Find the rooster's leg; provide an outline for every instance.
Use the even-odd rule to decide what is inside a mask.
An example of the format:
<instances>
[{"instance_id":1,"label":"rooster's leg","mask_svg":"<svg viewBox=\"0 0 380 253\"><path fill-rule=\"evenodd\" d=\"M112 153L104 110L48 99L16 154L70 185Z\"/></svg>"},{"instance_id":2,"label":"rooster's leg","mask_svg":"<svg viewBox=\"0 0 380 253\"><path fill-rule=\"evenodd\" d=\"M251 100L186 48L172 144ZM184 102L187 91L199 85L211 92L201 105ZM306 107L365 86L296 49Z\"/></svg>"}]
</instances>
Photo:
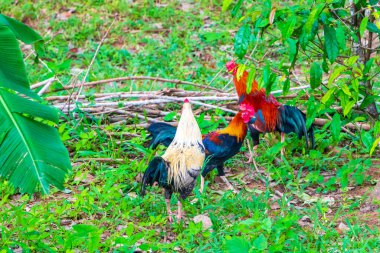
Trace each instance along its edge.
<instances>
[{"instance_id":1,"label":"rooster's leg","mask_svg":"<svg viewBox=\"0 0 380 253\"><path fill-rule=\"evenodd\" d=\"M228 189L232 190L234 193L238 193L238 192L229 181L226 177L227 176L220 176L220 177L228 187Z\"/></svg>"},{"instance_id":2,"label":"rooster's leg","mask_svg":"<svg viewBox=\"0 0 380 253\"><path fill-rule=\"evenodd\" d=\"M180 223L180 221L182 218L182 204L180 200L178 200L178 209L177 218L177 222Z\"/></svg>"},{"instance_id":3,"label":"rooster's leg","mask_svg":"<svg viewBox=\"0 0 380 253\"><path fill-rule=\"evenodd\" d=\"M250 154L249 160L246 162L244 163L248 163L247 164L252 162L256 171L260 171L258 169L258 167L256 163L255 156L256 158L256 152L258 145L256 145L252 148L253 150L252 152L251 148L249 144L249 142L247 139L248 145L248 146Z\"/></svg>"},{"instance_id":4,"label":"rooster's leg","mask_svg":"<svg viewBox=\"0 0 380 253\"><path fill-rule=\"evenodd\" d=\"M204 187L204 182L205 184L204 178L201 174L201 180L200 193L203 193Z\"/></svg>"},{"instance_id":5,"label":"rooster's leg","mask_svg":"<svg viewBox=\"0 0 380 253\"><path fill-rule=\"evenodd\" d=\"M285 133L281 132L281 143L283 144L285 141ZM281 156L284 157L285 155L285 148L286 147L282 146L281 151Z\"/></svg>"},{"instance_id":6,"label":"rooster's leg","mask_svg":"<svg viewBox=\"0 0 380 253\"><path fill-rule=\"evenodd\" d=\"M252 162L253 158L254 154L255 155L253 151L252 153L252 151L249 140L247 139L246 139L249 152L249 158L247 162L244 162L248 164Z\"/></svg>"},{"instance_id":7,"label":"rooster's leg","mask_svg":"<svg viewBox=\"0 0 380 253\"><path fill-rule=\"evenodd\" d=\"M170 199L165 199L167 211L168 217L169 222L172 222L172 218L171 214L172 215L170 207Z\"/></svg>"},{"instance_id":8,"label":"rooster's leg","mask_svg":"<svg viewBox=\"0 0 380 253\"><path fill-rule=\"evenodd\" d=\"M252 160L254 167L257 172L260 170L258 170L258 166L257 166L255 157L256 155L256 150L258 146L259 145L257 145L253 147L253 151L254 155Z\"/></svg>"},{"instance_id":9,"label":"rooster's leg","mask_svg":"<svg viewBox=\"0 0 380 253\"><path fill-rule=\"evenodd\" d=\"M166 205L168 217L169 222L172 222L172 213L170 207L170 200L172 196L172 190L165 188L165 191L164 192Z\"/></svg>"}]
</instances>

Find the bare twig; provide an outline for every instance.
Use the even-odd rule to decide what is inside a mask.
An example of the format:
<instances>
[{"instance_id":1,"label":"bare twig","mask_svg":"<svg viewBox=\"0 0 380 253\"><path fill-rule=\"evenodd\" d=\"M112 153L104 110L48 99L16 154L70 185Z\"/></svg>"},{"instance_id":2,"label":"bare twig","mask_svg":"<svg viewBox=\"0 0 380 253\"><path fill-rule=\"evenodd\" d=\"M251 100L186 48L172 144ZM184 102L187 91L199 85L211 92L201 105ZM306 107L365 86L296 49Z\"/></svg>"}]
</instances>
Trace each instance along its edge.
<instances>
[{"instance_id":1,"label":"bare twig","mask_svg":"<svg viewBox=\"0 0 380 253\"><path fill-rule=\"evenodd\" d=\"M223 70L224 68L225 67L221 67L220 69L208 84L208 86L209 88L212 83L213 83Z\"/></svg>"},{"instance_id":2,"label":"bare twig","mask_svg":"<svg viewBox=\"0 0 380 253\"><path fill-rule=\"evenodd\" d=\"M35 89L42 86L46 85L48 83L55 81L56 79L55 77L51 77L51 78L45 80L38 83L34 84L30 86L31 89Z\"/></svg>"},{"instance_id":3,"label":"bare twig","mask_svg":"<svg viewBox=\"0 0 380 253\"><path fill-rule=\"evenodd\" d=\"M51 80L44 85L42 89L38 92L38 96L39 94L40 96L48 90L48 89L55 79L53 79Z\"/></svg>"},{"instance_id":4,"label":"bare twig","mask_svg":"<svg viewBox=\"0 0 380 253\"><path fill-rule=\"evenodd\" d=\"M343 126L346 128L352 129L353 130L362 129L367 131L371 128L369 124L364 123L360 123L356 122L358 123L349 123ZM330 120L319 118L315 118L314 123L312 124L319 126L323 126L330 121Z\"/></svg>"},{"instance_id":5,"label":"bare twig","mask_svg":"<svg viewBox=\"0 0 380 253\"><path fill-rule=\"evenodd\" d=\"M124 160L119 158L78 158L74 160L76 161L74 162L99 162L116 163L120 163L124 162Z\"/></svg>"},{"instance_id":6,"label":"bare twig","mask_svg":"<svg viewBox=\"0 0 380 253\"><path fill-rule=\"evenodd\" d=\"M355 137L354 133L353 133L345 127L343 126L341 126L341 129L345 132L349 134L354 137ZM332 120L332 117L327 113L325 113L326 117L330 120Z\"/></svg>"},{"instance_id":7,"label":"bare twig","mask_svg":"<svg viewBox=\"0 0 380 253\"><path fill-rule=\"evenodd\" d=\"M236 114L238 112L236 111L225 108L213 105L200 102L196 101L192 101L192 103L208 107L216 109L219 109L224 111L229 112Z\"/></svg>"},{"instance_id":8,"label":"bare twig","mask_svg":"<svg viewBox=\"0 0 380 253\"><path fill-rule=\"evenodd\" d=\"M218 91L219 92L225 92L221 90L220 89L208 86L195 83L186 81L170 79L162 78L158 77L144 76L126 76L128 77L123 77L107 79L84 83L82 87L92 86L114 82L128 81L131 80L149 80L159 82L164 82L177 84L181 84L188 85L201 88ZM55 90L57 91L71 89L77 87L74 85L69 85L71 86L66 86L61 89Z\"/></svg>"}]
</instances>

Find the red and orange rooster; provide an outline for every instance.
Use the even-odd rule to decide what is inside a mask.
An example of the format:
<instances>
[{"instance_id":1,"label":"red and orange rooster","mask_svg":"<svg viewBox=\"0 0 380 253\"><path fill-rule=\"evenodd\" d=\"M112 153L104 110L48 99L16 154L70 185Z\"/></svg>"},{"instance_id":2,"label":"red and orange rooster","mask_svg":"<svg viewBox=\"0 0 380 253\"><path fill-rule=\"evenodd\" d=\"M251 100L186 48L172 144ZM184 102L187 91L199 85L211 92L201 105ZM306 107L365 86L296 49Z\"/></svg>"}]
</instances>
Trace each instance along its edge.
<instances>
[{"instance_id":1,"label":"red and orange rooster","mask_svg":"<svg viewBox=\"0 0 380 253\"><path fill-rule=\"evenodd\" d=\"M276 131L281 133L281 142L283 143L285 139L285 134L293 132L297 134L300 139L305 135L307 148L309 147L309 138L312 149L315 146L314 139L313 124L307 131L306 126L306 115L299 109L293 106L284 105L280 104L272 94L266 97L266 90L263 88L259 90L257 82L253 80L251 92L247 95L247 84L248 72L244 71L241 77L238 80L237 75L238 66L233 60L225 64L228 72L232 73L235 87L239 98L239 102L241 105L241 110L257 118L254 124L249 124L249 129L254 145L254 151L249 160L250 162L255 154L259 140L260 133L274 132ZM284 155L284 146L281 150L281 154ZM250 109L252 112L248 113Z\"/></svg>"},{"instance_id":2,"label":"red and orange rooster","mask_svg":"<svg viewBox=\"0 0 380 253\"><path fill-rule=\"evenodd\" d=\"M186 199L192 191L196 183L196 179L201 172L205 157L205 150L203 145L201 132L192 112L191 105L186 98L183 108L181 117L174 137L165 153L160 157L153 158L145 172L142 180L141 195L145 196L145 189L148 184L151 185L156 182L165 189L165 198L169 220L172 221L170 206L170 200L173 192L179 192L178 209L177 217L179 222L182 217L182 200Z\"/></svg>"},{"instance_id":3,"label":"red and orange rooster","mask_svg":"<svg viewBox=\"0 0 380 253\"><path fill-rule=\"evenodd\" d=\"M212 132L203 136L203 144L205 148L206 158L204 168L201 175L201 184L200 191L203 192L204 186L204 177L210 172L216 168L218 171L218 176L227 184L228 188L236 193L237 192L225 176L224 169L224 162L226 161L238 153L246 136L247 130L247 125L245 122L253 123L255 119L248 115L254 114L254 112L250 111L248 112L238 112L226 128ZM151 147L155 148L159 144L167 145L172 140L174 135L176 132L176 128L166 123L160 123L152 123L148 128L148 130L151 134L152 138L151 143Z\"/></svg>"}]
</instances>

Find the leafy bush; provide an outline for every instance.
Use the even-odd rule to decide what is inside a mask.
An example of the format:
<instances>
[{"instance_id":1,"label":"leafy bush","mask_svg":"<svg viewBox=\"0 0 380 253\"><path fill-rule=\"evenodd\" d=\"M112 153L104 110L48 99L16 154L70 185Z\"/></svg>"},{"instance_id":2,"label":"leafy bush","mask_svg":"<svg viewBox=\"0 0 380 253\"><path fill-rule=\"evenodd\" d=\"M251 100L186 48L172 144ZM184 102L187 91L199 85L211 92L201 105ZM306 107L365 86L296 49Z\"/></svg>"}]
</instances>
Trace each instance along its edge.
<instances>
[{"instance_id":1,"label":"leafy bush","mask_svg":"<svg viewBox=\"0 0 380 253\"><path fill-rule=\"evenodd\" d=\"M285 95L289 90L291 81L302 84L297 75L299 68L302 72L310 73L303 78L310 84L311 88L307 111L309 125L314 121L315 117L328 113L333 115L330 125L331 131L335 141L340 141L339 133L342 125L349 122L374 121L379 120L378 101L379 93L378 74L380 69L377 63L380 59L376 53L379 49L380 21L378 1L369 0L343 1L342 0L320 1L273 2L269 0L255 3L251 3L240 0L234 4L229 0L224 0L223 5L223 11L230 9L232 18L239 19L241 25L236 33L234 48L236 56L241 59L245 57L250 60L248 66L243 66L251 71L251 78L256 75L260 87L265 87L268 93L276 86L281 86ZM368 146L368 152L373 153L379 142L380 129L376 127L372 132L369 142L362 139ZM268 47L277 48L278 52L266 58L266 49L263 54L257 51L257 47L267 48ZM366 111L368 115L363 115L362 111ZM264 61L260 57L269 59ZM246 56L251 51L250 56Z\"/></svg>"}]
</instances>

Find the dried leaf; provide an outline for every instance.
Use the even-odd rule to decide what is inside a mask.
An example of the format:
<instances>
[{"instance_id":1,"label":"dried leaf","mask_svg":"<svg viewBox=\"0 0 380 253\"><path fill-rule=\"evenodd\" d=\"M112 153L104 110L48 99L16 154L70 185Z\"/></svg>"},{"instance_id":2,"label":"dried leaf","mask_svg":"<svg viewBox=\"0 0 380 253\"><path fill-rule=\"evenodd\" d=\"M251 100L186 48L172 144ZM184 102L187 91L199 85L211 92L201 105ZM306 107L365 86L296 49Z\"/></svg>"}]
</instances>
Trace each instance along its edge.
<instances>
[{"instance_id":1,"label":"dried leaf","mask_svg":"<svg viewBox=\"0 0 380 253\"><path fill-rule=\"evenodd\" d=\"M269 24L273 24L276 12L276 8L273 8L270 13L269 18Z\"/></svg>"}]
</instances>

